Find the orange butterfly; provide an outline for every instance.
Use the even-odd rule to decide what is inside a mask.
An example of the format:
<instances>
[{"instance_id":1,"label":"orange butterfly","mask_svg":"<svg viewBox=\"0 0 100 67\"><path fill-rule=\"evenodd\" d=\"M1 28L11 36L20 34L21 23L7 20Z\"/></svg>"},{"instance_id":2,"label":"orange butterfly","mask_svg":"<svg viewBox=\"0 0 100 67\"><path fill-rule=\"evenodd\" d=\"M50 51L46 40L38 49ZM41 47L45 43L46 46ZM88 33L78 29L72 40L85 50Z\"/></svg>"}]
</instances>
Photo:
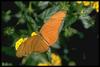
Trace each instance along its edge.
<instances>
[{"instance_id":1,"label":"orange butterfly","mask_svg":"<svg viewBox=\"0 0 100 67\"><path fill-rule=\"evenodd\" d=\"M60 31L58 31L64 18L66 14L66 11L59 11L57 12L50 17L45 23L40 30L41 31L37 34L39 35L37 35L30 37L26 40L24 40L26 41L22 43L18 48L16 52L16 56L19 57L25 56L31 54L33 52L40 52L38 53L44 52L48 50L50 46L54 45L54 43L58 40L59 32Z\"/></svg>"}]
</instances>

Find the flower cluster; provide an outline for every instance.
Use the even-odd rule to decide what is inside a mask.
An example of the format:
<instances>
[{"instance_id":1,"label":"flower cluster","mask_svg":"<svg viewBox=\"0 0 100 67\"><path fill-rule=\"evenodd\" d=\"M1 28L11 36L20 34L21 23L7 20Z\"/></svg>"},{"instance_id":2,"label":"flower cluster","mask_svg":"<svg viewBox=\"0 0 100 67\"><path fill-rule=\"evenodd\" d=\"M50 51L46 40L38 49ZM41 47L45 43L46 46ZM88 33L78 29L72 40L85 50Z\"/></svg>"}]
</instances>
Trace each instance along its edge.
<instances>
[{"instance_id":1,"label":"flower cluster","mask_svg":"<svg viewBox=\"0 0 100 67\"><path fill-rule=\"evenodd\" d=\"M52 65L57 66L59 65L60 67L61 63L61 58L57 55L54 53L52 53L51 57L52 61Z\"/></svg>"},{"instance_id":2,"label":"flower cluster","mask_svg":"<svg viewBox=\"0 0 100 67\"><path fill-rule=\"evenodd\" d=\"M54 53L52 53L51 56L51 64L50 62L44 63L39 63L38 66L61 66L61 58L57 55Z\"/></svg>"},{"instance_id":3,"label":"flower cluster","mask_svg":"<svg viewBox=\"0 0 100 67\"><path fill-rule=\"evenodd\" d=\"M77 1L78 4L83 4L83 6L87 6L85 7L90 6L92 7L92 8L96 10L96 12L99 12L99 1Z\"/></svg>"},{"instance_id":4,"label":"flower cluster","mask_svg":"<svg viewBox=\"0 0 100 67\"><path fill-rule=\"evenodd\" d=\"M92 6L95 10L96 9L97 12L99 12L99 2L97 1L95 2L93 2Z\"/></svg>"}]
</instances>

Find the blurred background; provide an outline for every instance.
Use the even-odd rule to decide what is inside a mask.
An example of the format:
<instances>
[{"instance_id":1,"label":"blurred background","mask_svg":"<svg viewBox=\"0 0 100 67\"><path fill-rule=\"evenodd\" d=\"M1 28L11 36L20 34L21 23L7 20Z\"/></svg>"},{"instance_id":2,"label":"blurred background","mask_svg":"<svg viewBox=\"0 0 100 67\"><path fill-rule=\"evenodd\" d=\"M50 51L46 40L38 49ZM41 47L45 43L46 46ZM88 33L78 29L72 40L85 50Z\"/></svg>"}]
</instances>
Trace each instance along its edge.
<instances>
[{"instance_id":1,"label":"blurred background","mask_svg":"<svg viewBox=\"0 0 100 67\"><path fill-rule=\"evenodd\" d=\"M2 17L1 27L1 60L2 66L10 66L23 65L42 66L46 65L49 66L74 66L93 65L98 65L99 63L99 45L98 41L99 37L99 2L97 1L72 1L74 2L68 1L63 2L61 1L54 2L48 1L11 1L13 2L7 1L2 1L1 4L1 12ZM44 54L39 54L37 55L33 54L27 57L21 58L17 58L16 55L15 45L19 38L20 39L22 37L26 37L31 35L32 31L33 32L39 31L42 26L44 23L43 21L47 19L54 13L60 9L62 9L60 8L64 7L68 14L65 19L64 22L63 27L60 33L58 42L55 46L51 48L51 52L50 56L53 58L50 60L54 61L56 61L51 64L50 64L47 57L49 54L43 53ZM45 61L41 60L44 59ZM55 56L55 60L54 58Z\"/></svg>"}]
</instances>

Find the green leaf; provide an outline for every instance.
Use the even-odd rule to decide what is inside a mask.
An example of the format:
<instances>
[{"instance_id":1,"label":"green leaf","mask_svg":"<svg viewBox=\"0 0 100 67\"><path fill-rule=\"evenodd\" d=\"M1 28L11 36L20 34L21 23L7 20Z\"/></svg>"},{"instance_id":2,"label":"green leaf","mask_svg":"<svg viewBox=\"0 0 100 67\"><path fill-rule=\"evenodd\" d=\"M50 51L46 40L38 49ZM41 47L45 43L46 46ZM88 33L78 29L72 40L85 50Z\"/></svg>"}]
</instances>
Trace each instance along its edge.
<instances>
[{"instance_id":1,"label":"green leaf","mask_svg":"<svg viewBox=\"0 0 100 67\"><path fill-rule=\"evenodd\" d=\"M60 2L58 3L60 10L63 10L68 11L69 10L69 6L71 6L67 3L69 2Z\"/></svg>"},{"instance_id":2,"label":"green leaf","mask_svg":"<svg viewBox=\"0 0 100 67\"><path fill-rule=\"evenodd\" d=\"M7 62L2 62L2 66L12 66L14 64Z\"/></svg>"},{"instance_id":3,"label":"green leaf","mask_svg":"<svg viewBox=\"0 0 100 67\"><path fill-rule=\"evenodd\" d=\"M39 5L40 9L43 9L47 7L49 3L49 1L44 1L46 2L40 1L38 4L38 7Z\"/></svg>"},{"instance_id":4,"label":"green leaf","mask_svg":"<svg viewBox=\"0 0 100 67\"><path fill-rule=\"evenodd\" d=\"M15 14L15 17L18 18L17 24L16 25L20 24L24 24L25 23L25 19L23 13L21 12L19 12Z\"/></svg>"},{"instance_id":5,"label":"green leaf","mask_svg":"<svg viewBox=\"0 0 100 67\"><path fill-rule=\"evenodd\" d=\"M69 54L68 49L64 49L64 54L68 54L68 52Z\"/></svg>"},{"instance_id":6,"label":"green leaf","mask_svg":"<svg viewBox=\"0 0 100 67\"><path fill-rule=\"evenodd\" d=\"M69 37L77 33L78 33L76 29L69 27L65 29L64 35L65 37Z\"/></svg>"},{"instance_id":7,"label":"green leaf","mask_svg":"<svg viewBox=\"0 0 100 67\"><path fill-rule=\"evenodd\" d=\"M8 27L4 28L4 34L9 35L13 35L15 31L16 30L12 27Z\"/></svg>"},{"instance_id":8,"label":"green leaf","mask_svg":"<svg viewBox=\"0 0 100 67\"><path fill-rule=\"evenodd\" d=\"M26 10L26 7L24 3L20 1L15 1L15 3L21 10L22 11Z\"/></svg>"},{"instance_id":9,"label":"green leaf","mask_svg":"<svg viewBox=\"0 0 100 67\"><path fill-rule=\"evenodd\" d=\"M15 56L15 49L11 47L6 47L2 46L2 50L1 48L2 52L3 53L10 56Z\"/></svg>"},{"instance_id":10,"label":"green leaf","mask_svg":"<svg viewBox=\"0 0 100 67\"><path fill-rule=\"evenodd\" d=\"M35 10L32 8L32 2L30 0L28 8L29 15L30 14Z\"/></svg>"},{"instance_id":11,"label":"green leaf","mask_svg":"<svg viewBox=\"0 0 100 67\"><path fill-rule=\"evenodd\" d=\"M83 8L82 11L83 11L83 15L89 15L93 10L93 8L91 7L86 7L88 8ZM79 14L82 15L82 13Z\"/></svg>"},{"instance_id":12,"label":"green leaf","mask_svg":"<svg viewBox=\"0 0 100 67\"><path fill-rule=\"evenodd\" d=\"M49 50L47 52L47 57L49 58L47 58L49 62L53 62L51 60L51 48L49 48Z\"/></svg>"},{"instance_id":13,"label":"green leaf","mask_svg":"<svg viewBox=\"0 0 100 67\"><path fill-rule=\"evenodd\" d=\"M28 25L28 27L30 31L31 32L39 30L38 29L37 25L34 19L27 14L25 14L25 18Z\"/></svg>"},{"instance_id":14,"label":"green leaf","mask_svg":"<svg viewBox=\"0 0 100 67\"><path fill-rule=\"evenodd\" d=\"M76 33L78 34L80 38L84 38L84 34L81 32Z\"/></svg>"},{"instance_id":15,"label":"green leaf","mask_svg":"<svg viewBox=\"0 0 100 67\"><path fill-rule=\"evenodd\" d=\"M76 23L74 22L78 19L77 15L73 14L70 15L69 15L65 18L64 25L64 29L70 26L74 23Z\"/></svg>"},{"instance_id":16,"label":"green leaf","mask_svg":"<svg viewBox=\"0 0 100 67\"><path fill-rule=\"evenodd\" d=\"M11 10L9 10L5 13L8 15L11 14Z\"/></svg>"},{"instance_id":17,"label":"green leaf","mask_svg":"<svg viewBox=\"0 0 100 67\"><path fill-rule=\"evenodd\" d=\"M19 12L15 14L15 17L20 18L22 17L22 12Z\"/></svg>"},{"instance_id":18,"label":"green leaf","mask_svg":"<svg viewBox=\"0 0 100 67\"><path fill-rule=\"evenodd\" d=\"M69 61L71 59L66 55L68 54L64 54L63 56L64 60Z\"/></svg>"},{"instance_id":19,"label":"green leaf","mask_svg":"<svg viewBox=\"0 0 100 67\"><path fill-rule=\"evenodd\" d=\"M74 61L69 61L68 66L76 66L76 62Z\"/></svg>"},{"instance_id":20,"label":"green leaf","mask_svg":"<svg viewBox=\"0 0 100 67\"><path fill-rule=\"evenodd\" d=\"M22 61L22 64L25 65L36 65L36 61L30 56L26 56L28 57L24 57Z\"/></svg>"},{"instance_id":21,"label":"green leaf","mask_svg":"<svg viewBox=\"0 0 100 67\"><path fill-rule=\"evenodd\" d=\"M47 54L45 53L32 53L32 54L23 58L22 63L24 65L34 65L34 67L37 63L42 62L48 62L46 58Z\"/></svg>"},{"instance_id":22,"label":"green leaf","mask_svg":"<svg viewBox=\"0 0 100 67\"><path fill-rule=\"evenodd\" d=\"M14 39L22 37L24 38L30 36L29 32L27 30L23 29L19 29L18 32L19 32L19 36L18 36ZM15 35L16 35L16 34L15 33Z\"/></svg>"},{"instance_id":23,"label":"green leaf","mask_svg":"<svg viewBox=\"0 0 100 67\"><path fill-rule=\"evenodd\" d=\"M52 47L56 49L59 49L60 47L59 43L57 43L52 46Z\"/></svg>"},{"instance_id":24,"label":"green leaf","mask_svg":"<svg viewBox=\"0 0 100 67\"><path fill-rule=\"evenodd\" d=\"M24 18L19 18L18 22L16 23L20 24L21 23L22 24L26 23L25 22Z\"/></svg>"},{"instance_id":25,"label":"green leaf","mask_svg":"<svg viewBox=\"0 0 100 67\"><path fill-rule=\"evenodd\" d=\"M54 6L50 8L45 10L46 11L42 11L44 12L40 14L40 17L44 20L46 20L60 8L58 6Z\"/></svg>"},{"instance_id":26,"label":"green leaf","mask_svg":"<svg viewBox=\"0 0 100 67\"><path fill-rule=\"evenodd\" d=\"M81 19L84 26L84 28L88 29L89 28L94 25L94 21L90 16L86 15L81 15L79 18Z\"/></svg>"},{"instance_id":27,"label":"green leaf","mask_svg":"<svg viewBox=\"0 0 100 67\"><path fill-rule=\"evenodd\" d=\"M2 12L2 17L3 21L7 22L12 18L11 14L11 10L9 10L5 12Z\"/></svg>"}]
</instances>

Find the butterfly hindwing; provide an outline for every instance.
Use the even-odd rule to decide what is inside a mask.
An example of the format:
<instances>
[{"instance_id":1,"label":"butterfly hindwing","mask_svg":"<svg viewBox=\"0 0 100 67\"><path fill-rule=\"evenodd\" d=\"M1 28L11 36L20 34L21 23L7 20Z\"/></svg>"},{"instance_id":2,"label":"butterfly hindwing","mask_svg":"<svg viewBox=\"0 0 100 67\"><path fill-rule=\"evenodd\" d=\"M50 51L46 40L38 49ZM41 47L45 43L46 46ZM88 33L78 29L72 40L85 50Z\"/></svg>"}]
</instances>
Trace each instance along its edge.
<instances>
[{"instance_id":1,"label":"butterfly hindwing","mask_svg":"<svg viewBox=\"0 0 100 67\"><path fill-rule=\"evenodd\" d=\"M25 54L29 53L29 48L30 50L31 48L32 43L31 45L32 41L33 40L34 40L36 36L32 37L29 38L19 46L16 53L17 57L21 57L27 55ZM31 52L33 50L30 51Z\"/></svg>"},{"instance_id":2,"label":"butterfly hindwing","mask_svg":"<svg viewBox=\"0 0 100 67\"><path fill-rule=\"evenodd\" d=\"M20 57L28 55L32 53L33 52L39 52L39 53L47 51L49 47L48 46L47 44L42 37L38 34L38 35L28 38L27 40L20 45L16 53L17 57Z\"/></svg>"},{"instance_id":3,"label":"butterfly hindwing","mask_svg":"<svg viewBox=\"0 0 100 67\"><path fill-rule=\"evenodd\" d=\"M35 40L36 44L33 50L33 52L39 52L39 53L47 51L49 47L47 43L43 38L41 35L38 35L36 38L36 42Z\"/></svg>"}]
</instances>

